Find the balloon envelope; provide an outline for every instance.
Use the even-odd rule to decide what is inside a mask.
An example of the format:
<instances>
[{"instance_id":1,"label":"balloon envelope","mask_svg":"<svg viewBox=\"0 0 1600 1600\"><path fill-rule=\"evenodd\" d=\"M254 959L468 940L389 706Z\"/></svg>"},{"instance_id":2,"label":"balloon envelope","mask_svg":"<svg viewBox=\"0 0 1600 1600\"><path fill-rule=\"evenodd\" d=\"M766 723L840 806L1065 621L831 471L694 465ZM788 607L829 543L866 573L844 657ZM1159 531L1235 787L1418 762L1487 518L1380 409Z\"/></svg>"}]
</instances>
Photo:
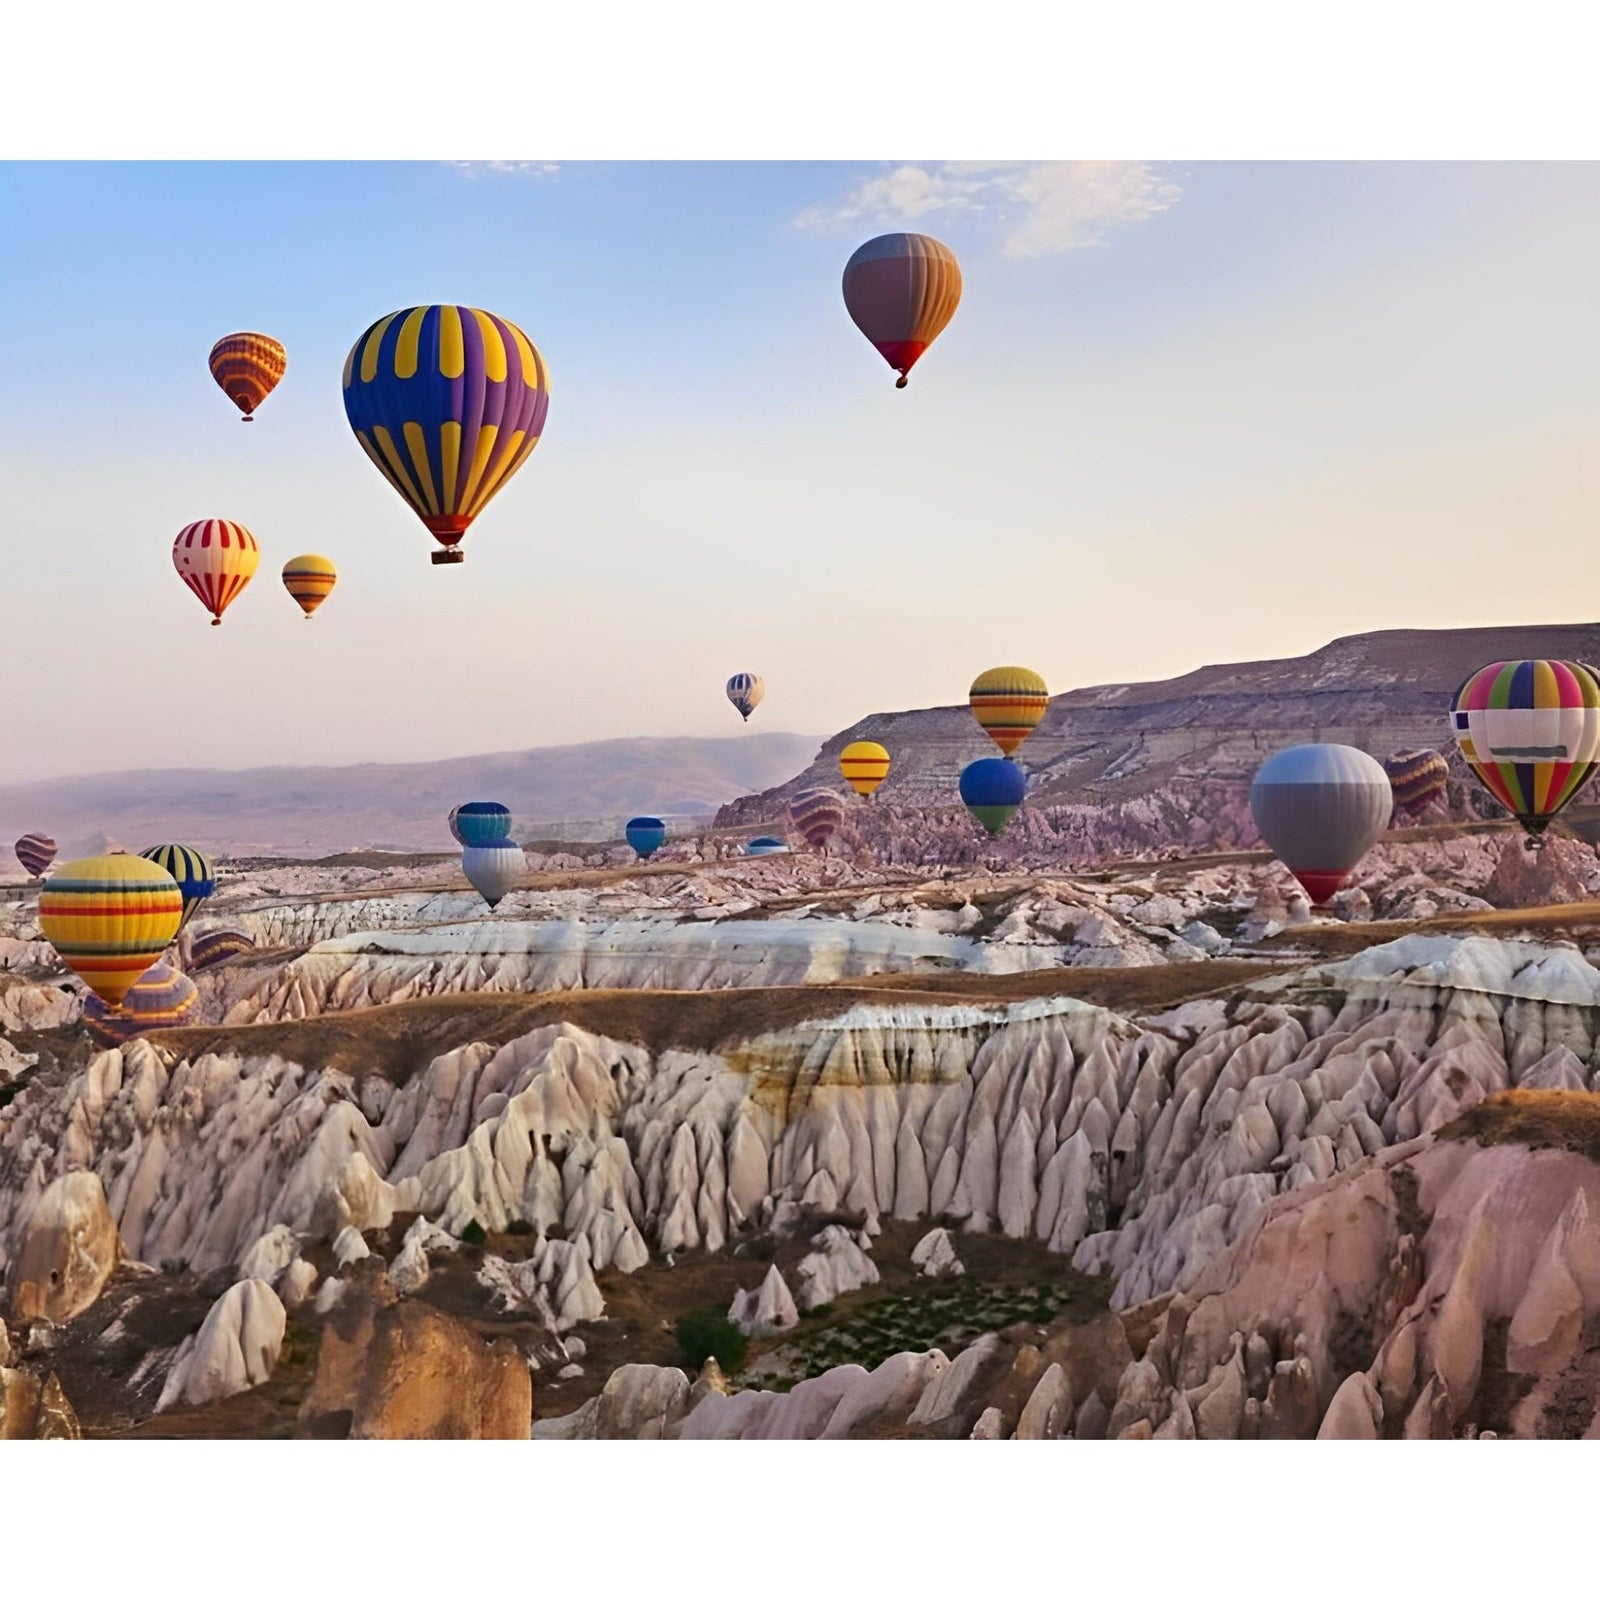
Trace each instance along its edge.
<instances>
[{"instance_id":1,"label":"balloon envelope","mask_svg":"<svg viewBox=\"0 0 1600 1600\"><path fill-rule=\"evenodd\" d=\"M1600 756L1600 682L1591 668L1573 661L1524 660L1489 664L1470 676L1456 694L1451 713L1452 730L1463 757L1482 785L1513 814L1528 833L1537 837L1584 786Z\"/></svg>"},{"instance_id":2,"label":"balloon envelope","mask_svg":"<svg viewBox=\"0 0 1600 1600\"><path fill-rule=\"evenodd\" d=\"M176 844L167 844L150 848L140 853L142 858L166 870L178 884L183 900L180 928L186 925L204 900L215 891L215 868L209 856L195 848Z\"/></svg>"},{"instance_id":3,"label":"balloon envelope","mask_svg":"<svg viewBox=\"0 0 1600 1600\"><path fill-rule=\"evenodd\" d=\"M749 673L738 673L729 679L726 686L726 693L729 700L740 712L745 722L764 697L764 682L760 676Z\"/></svg>"},{"instance_id":4,"label":"balloon envelope","mask_svg":"<svg viewBox=\"0 0 1600 1600\"><path fill-rule=\"evenodd\" d=\"M971 763L962 770L959 782L960 796L971 813L992 836L998 835L1023 802L1026 794L1026 775L1017 764L1007 759L985 758Z\"/></svg>"},{"instance_id":5,"label":"balloon envelope","mask_svg":"<svg viewBox=\"0 0 1600 1600\"><path fill-rule=\"evenodd\" d=\"M141 857L119 853L73 860L60 867L40 894L39 920L43 932L67 966L108 1005L116 1007L135 982L163 954L178 930L184 905L179 887L168 872Z\"/></svg>"},{"instance_id":6,"label":"balloon envelope","mask_svg":"<svg viewBox=\"0 0 1600 1600\"><path fill-rule=\"evenodd\" d=\"M41 879L55 858L57 847L54 839L41 833L27 833L17 840L14 849L20 863L33 879Z\"/></svg>"},{"instance_id":7,"label":"balloon envelope","mask_svg":"<svg viewBox=\"0 0 1600 1600\"><path fill-rule=\"evenodd\" d=\"M200 992L189 977L159 960L130 987L119 1009L113 1009L93 993L84 999L83 1020L88 1035L103 1048L114 1048L132 1038L155 1029L184 1026L196 1019Z\"/></svg>"},{"instance_id":8,"label":"balloon envelope","mask_svg":"<svg viewBox=\"0 0 1600 1600\"><path fill-rule=\"evenodd\" d=\"M789 803L790 819L796 830L813 849L822 849L843 820L843 804L840 796L828 790L813 790L798 795Z\"/></svg>"},{"instance_id":9,"label":"balloon envelope","mask_svg":"<svg viewBox=\"0 0 1600 1600\"><path fill-rule=\"evenodd\" d=\"M220 625L222 614L252 579L259 563L259 546L253 534L239 524L223 519L207 519L187 525L176 537L171 558L180 577L212 615L214 625Z\"/></svg>"},{"instance_id":10,"label":"balloon envelope","mask_svg":"<svg viewBox=\"0 0 1600 1600\"><path fill-rule=\"evenodd\" d=\"M641 859L646 859L655 853L666 840L666 828L661 819L656 817L639 816L629 820L625 827L625 839Z\"/></svg>"},{"instance_id":11,"label":"balloon envelope","mask_svg":"<svg viewBox=\"0 0 1600 1600\"><path fill-rule=\"evenodd\" d=\"M745 847L745 854L753 856L778 853L788 853L788 847L785 842L770 836L759 836L750 840Z\"/></svg>"},{"instance_id":12,"label":"balloon envelope","mask_svg":"<svg viewBox=\"0 0 1600 1600\"><path fill-rule=\"evenodd\" d=\"M485 846L509 839L512 826L512 817L508 808L501 803L474 801L458 806L453 813L452 830L465 847Z\"/></svg>"},{"instance_id":13,"label":"balloon envelope","mask_svg":"<svg viewBox=\"0 0 1600 1600\"><path fill-rule=\"evenodd\" d=\"M343 390L347 421L370 459L445 549L433 553L436 565L463 559L456 547L472 522L511 478L539 443L549 407L549 383L544 361L525 333L506 319L482 310L452 304L411 307L379 319L354 343L344 367Z\"/></svg>"},{"instance_id":14,"label":"balloon envelope","mask_svg":"<svg viewBox=\"0 0 1600 1600\"><path fill-rule=\"evenodd\" d=\"M319 554L309 553L292 558L282 569L282 581L287 591L300 607L308 620L332 591L337 581L337 568L331 560Z\"/></svg>"},{"instance_id":15,"label":"balloon envelope","mask_svg":"<svg viewBox=\"0 0 1600 1600\"><path fill-rule=\"evenodd\" d=\"M1048 707L1049 696L1045 681L1036 673L1027 668L1008 666L986 670L975 679L969 691L969 705L978 723L1006 756L1010 756L1027 738L1042 719Z\"/></svg>"},{"instance_id":16,"label":"balloon envelope","mask_svg":"<svg viewBox=\"0 0 1600 1600\"><path fill-rule=\"evenodd\" d=\"M1411 815L1419 814L1446 794L1449 774L1446 758L1437 751L1401 751L1382 764L1393 791L1396 809Z\"/></svg>"},{"instance_id":17,"label":"balloon envelope","mask_svg":"<svg viewBox=\"0 0 1600 1600\"><path fill-rule=\"evenodd\" d=\"M481 845L469 845L463 849L461 863L464 873L492 909L525 875L525 861L521 848L511 840L501 839Z\"/></svg>"},{"instance_id":18,"label":"balloon envelope","mask_svg":"<svg viewBox=\"0 0 1600 1600\"><path fill-rule=\"evenodd\" d=\"M189 972L199 972L221 964L235 956L254 949L255 942L241 931L232 929L209 929L194 936L190 946L186 965Z\"/></svg>"},{"instance_id":19,"label":"balloon envelope","mask_svg":"<svg viewBox=\"0 0 1600 1600\"><path fill-rule=\"evenodd\" d=\"M872 741L856 741L846 746L839 757L841 774L857 794L869 797L886 778L890 765L889 751L882 745Z\"/></svg>"},{"instance_id":20,"label":"balloon envelope","mask_svg":"<svg viewBox=\"0 0 1600 1600\"><path fill-rule=\"evenodd\" d=\"M940 241L919 233L890 233L869 240L854 252L843 271L842 292L850 318L899 376L896 387L905 388L909 371L948 323L958 306L963 286L956 255Z\"/></svg>"},{"instance_id":21,"label":"balloon envelope","mask_svg":"<svg viewBox=\"0 0 1600 1600\"><path fill-rule=\"evenodd\" d=\"M1394 803L1390 782L1381 765L1365 752L1340 744L1306 744L1276 752L1256 772L1250 795L1251 811L1261 837L1304 888L1314 904L1323 904L1341 887L1372 844L1387 829Z\"/></svg>"},{"instance_id":22,"label":"balloon envelope","mask_svg":"<svg viewBox=\"0 0 1600 1600\"><path fill-rule=\"evenodd\" d=\"M243 421L250 421L254 412L280 381L286 368L286 350L278 341L260 333L240 332L223 337L212 347L208 363L213 379L243 413Z\"/></svg>"}]
</instances>

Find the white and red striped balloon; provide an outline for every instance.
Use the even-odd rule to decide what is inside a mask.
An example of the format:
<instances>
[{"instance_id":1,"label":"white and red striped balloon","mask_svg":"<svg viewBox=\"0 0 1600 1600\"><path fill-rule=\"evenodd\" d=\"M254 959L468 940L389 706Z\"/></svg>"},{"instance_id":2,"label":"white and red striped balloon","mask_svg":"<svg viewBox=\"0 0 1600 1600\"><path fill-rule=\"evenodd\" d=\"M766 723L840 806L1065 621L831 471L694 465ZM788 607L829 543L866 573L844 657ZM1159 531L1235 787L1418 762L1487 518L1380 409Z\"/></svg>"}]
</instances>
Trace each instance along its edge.
<instances>
[{"instance_id":1,"label":"white and red striped balloon","mask_svg":"<svg viewBox=\"0 0 1600 1600\"><path fill-rule=\"evenodd\" d=\"M214 518L192 523L179 532L173 547L173 563L179 575L212 615L212 626L220 625L222 614L255 575L261 551L253 533L236 522Z\"/></svg>"}]
</instances>

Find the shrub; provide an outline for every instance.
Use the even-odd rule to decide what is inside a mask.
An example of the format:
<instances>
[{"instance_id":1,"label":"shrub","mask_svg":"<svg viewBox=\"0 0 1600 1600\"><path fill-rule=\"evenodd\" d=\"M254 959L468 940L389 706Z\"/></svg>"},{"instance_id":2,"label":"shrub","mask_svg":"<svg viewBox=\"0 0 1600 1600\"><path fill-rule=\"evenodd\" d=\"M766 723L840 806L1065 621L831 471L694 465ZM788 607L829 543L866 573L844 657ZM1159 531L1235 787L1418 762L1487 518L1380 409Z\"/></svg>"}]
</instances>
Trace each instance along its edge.
<instances>
[{"instance_id":1,"label":"shrub","mask_svg":"<svg viewBox=\"0 0 1600 1600\"><path fill-rule=\"evenodd\" d=\"M535 1230L533 1224L524 1218L516 1218L507 1223L506 1234L520 1236L532 1234Z\"/></svg>"},{"instance_id":2,"label":"shrub","mask_svg":"<svg viewBox=\"0 0 1600 1600\"><path fill-rule=\"evenodd\" d=\"M483 1244L487 1237L485 1229L479 1224L477 1220L473 1219L468 1222L462 1230L460 1236L461 1242L470 1246L478 1246Z\"/></svg>"},{"instance_id":3,"label":"shrub","mask_svg":"<svg viewBox=\"0 0 1600 1600\"><path fill-rule=\"evenodd\" d=\"M676 1327L677 1338L686 1365L698 1372L708 1357L714 1357L724 1372L731 1373L741 1369L747 1356L748 1342L747 1336L726 1319L725 1315L715 1310L707 1309L687 1313L678 1320Z\"/></svg>"}]
</instances>

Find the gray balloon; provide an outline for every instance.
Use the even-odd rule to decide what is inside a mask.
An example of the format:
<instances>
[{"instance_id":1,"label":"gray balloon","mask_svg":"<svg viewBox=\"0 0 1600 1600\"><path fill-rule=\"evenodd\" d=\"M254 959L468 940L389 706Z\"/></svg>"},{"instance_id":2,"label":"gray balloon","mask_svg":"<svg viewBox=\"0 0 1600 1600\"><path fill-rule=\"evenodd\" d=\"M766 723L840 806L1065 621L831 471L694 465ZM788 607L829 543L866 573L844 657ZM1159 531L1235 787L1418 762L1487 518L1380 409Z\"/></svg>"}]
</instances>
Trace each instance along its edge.
<instances>
[{"instance_id":1,"label":"gray balloon","mask_svg":"<svg viewBox=\"0 0 1600 1600\"><path fill-rule=\"evenodd\" d=\"M1263 839L1301 884L1315 904L1323 904L1341 886L1375 840L1386 830L1394 806L1390 781L1380 763L1363 751L1339 744L1307 744L1278 751L1259 768L1252 785L1250 803L1256 826Z\"/></svg>"}]
</instances>

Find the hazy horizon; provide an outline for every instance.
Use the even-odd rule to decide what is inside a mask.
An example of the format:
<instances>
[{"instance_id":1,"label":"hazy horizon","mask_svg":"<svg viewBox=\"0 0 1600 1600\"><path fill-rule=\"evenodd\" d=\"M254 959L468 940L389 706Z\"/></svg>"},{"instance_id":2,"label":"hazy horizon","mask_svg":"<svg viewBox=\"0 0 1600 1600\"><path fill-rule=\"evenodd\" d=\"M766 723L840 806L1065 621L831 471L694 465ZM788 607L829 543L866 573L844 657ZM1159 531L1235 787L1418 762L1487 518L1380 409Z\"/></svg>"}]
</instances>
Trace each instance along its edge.
<instances>
[{"instance_id":1,"label":"hazy horizon","mask_svg":"<svg viewBox=\"0 0 1600 1600\"><path fill-rule=\"evenodd\" d=\"M1600 327L1586 267L1600 244L1600 171L1593 163L1121 163L12 163L0 169L0 213L8 232L1 458L12 482L11 655L36 673L3 714L10 783L131 770L408 763L631 737L740 735L721 685L736 670L763 673L768 696L749 726L843 728L869 712L959 703L974 673L1003 660L1035 666L1054 690L1166 678L1212 663L1301 655L1350 632L1577 620L1585 597L1559 570L1586 550L1595 489ZM339 377L350 343L380 314L437 297L484 305L524 326L550 363L552 403L544 442L469 534L462 568L432 568L429 536L360 452L343 418ZM961 309L904 391L844 315L838 274L857 242L895 226L936 233L961 257ZM171 570L169 549L180 525L210 514L238 518L262 540L261 572L217 630ZM274 333L290 350L287 377L247 428L210 380L204 358L215 338L241 327ZM309 625L279 587L282 560L308 549L338 561L341 586Z\"/></svg>"}]
</instances>

